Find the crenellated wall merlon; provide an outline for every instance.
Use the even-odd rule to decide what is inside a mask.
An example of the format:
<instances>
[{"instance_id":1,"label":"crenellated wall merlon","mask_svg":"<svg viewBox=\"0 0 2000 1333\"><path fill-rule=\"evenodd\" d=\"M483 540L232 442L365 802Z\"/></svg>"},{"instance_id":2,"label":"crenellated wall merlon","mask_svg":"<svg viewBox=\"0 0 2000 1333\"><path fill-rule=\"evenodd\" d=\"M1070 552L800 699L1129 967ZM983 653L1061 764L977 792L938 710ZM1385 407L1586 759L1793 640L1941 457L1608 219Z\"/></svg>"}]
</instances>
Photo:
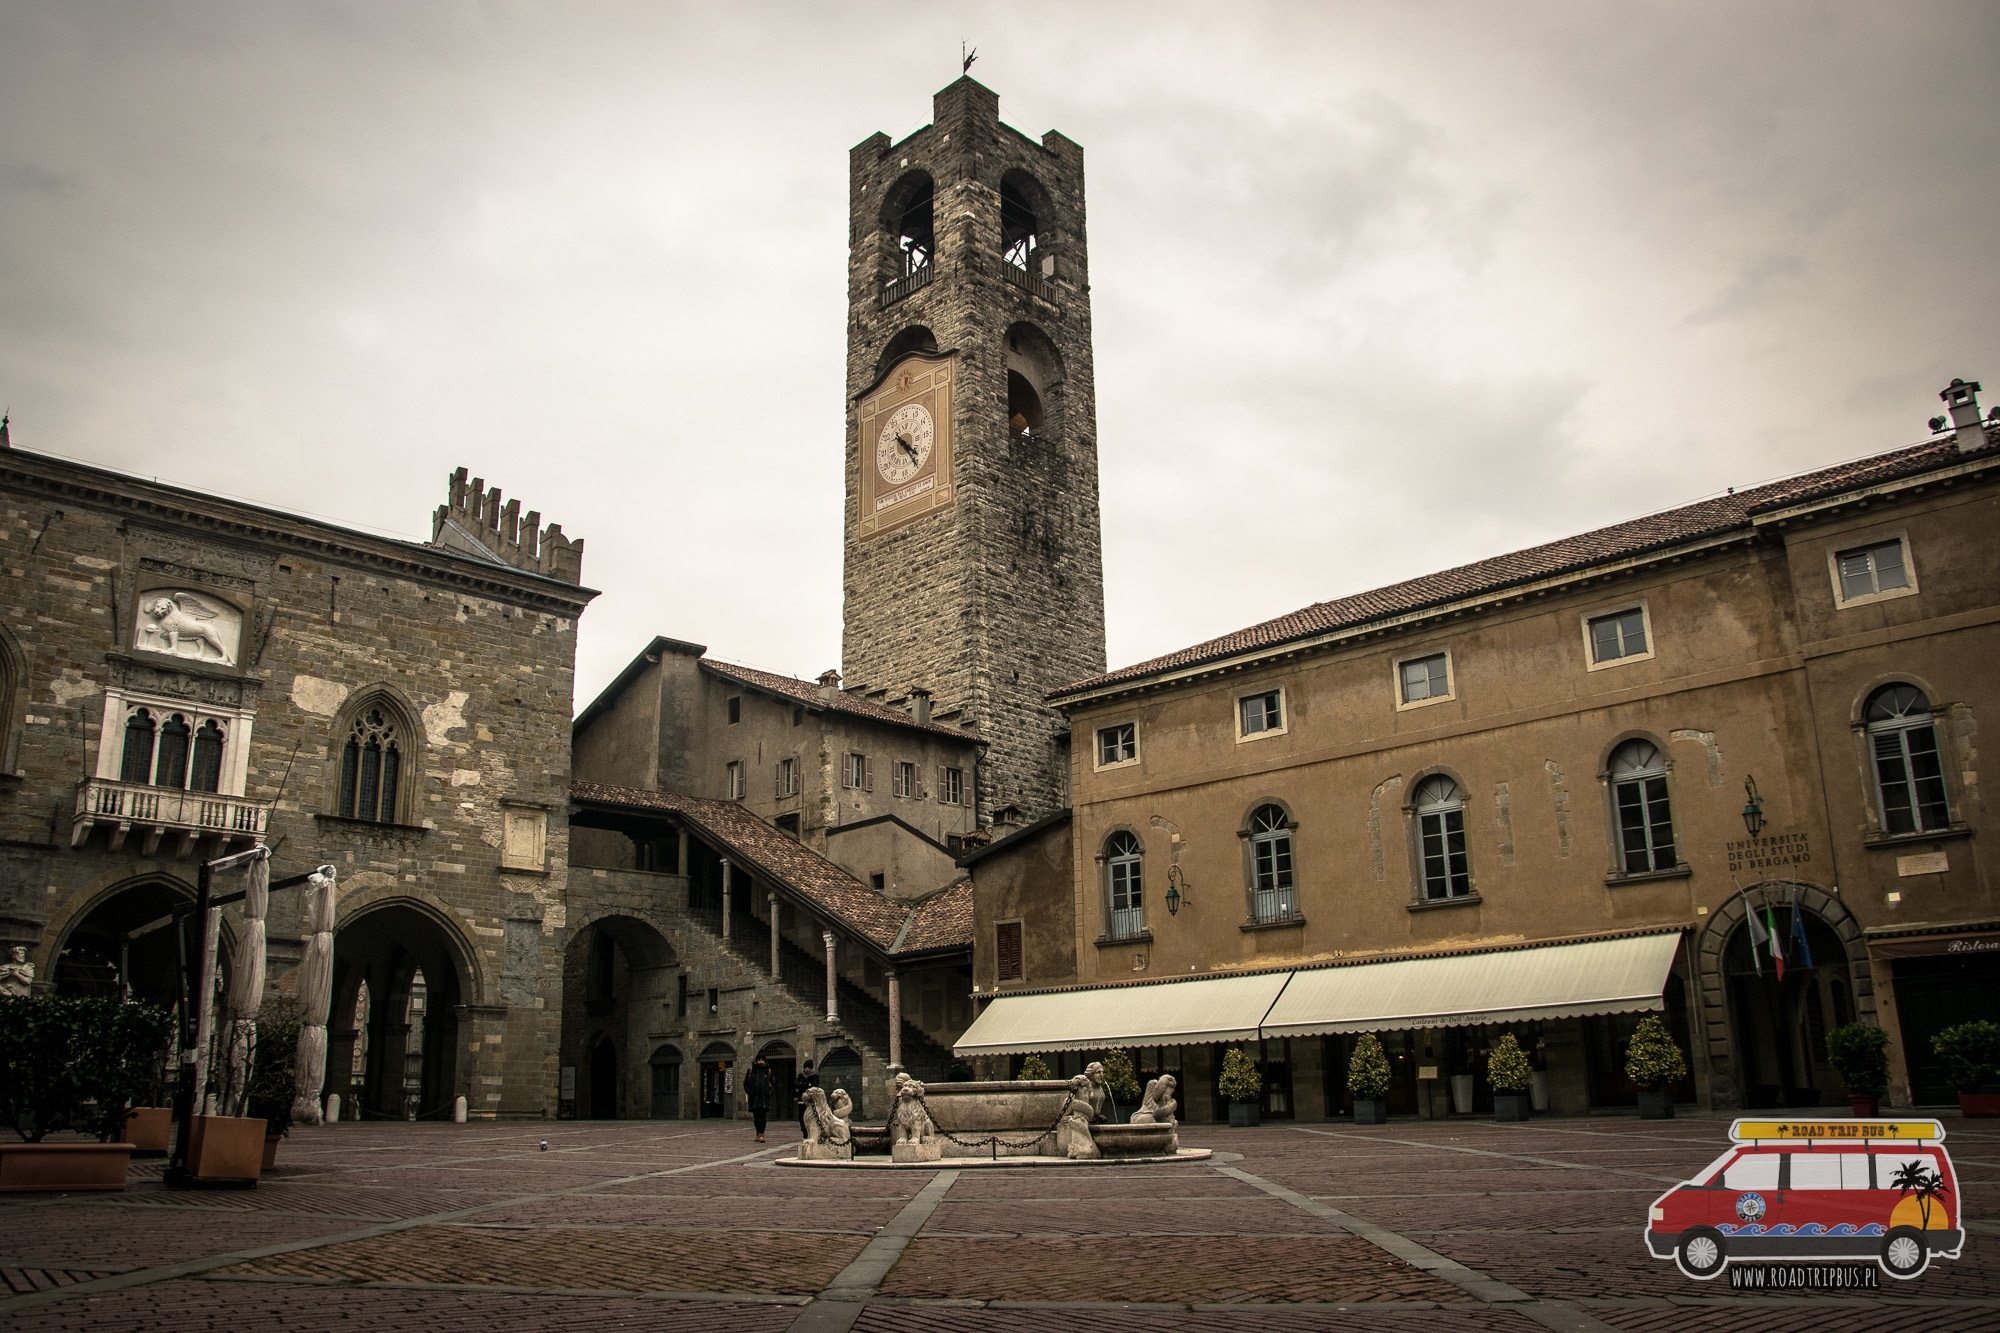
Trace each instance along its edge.
<instances>
[{"instance_id":1,"label":"crenellated wall merlon","mask_svg":"<svg viewBox=\"0 0 2000 1333\"><path fill-rule=\"evenodd\" d=\"M571 583L580 583L583 540L569 540L558 523L542 526L540 511L530 511L523 516L519 499L507 500L498 487L488 488L484 478L471 477L467 467L459 467L450 476L448 501L434 512L432 545L469 554L482 553L512 566Z\"/></svg>"}]
</instances>

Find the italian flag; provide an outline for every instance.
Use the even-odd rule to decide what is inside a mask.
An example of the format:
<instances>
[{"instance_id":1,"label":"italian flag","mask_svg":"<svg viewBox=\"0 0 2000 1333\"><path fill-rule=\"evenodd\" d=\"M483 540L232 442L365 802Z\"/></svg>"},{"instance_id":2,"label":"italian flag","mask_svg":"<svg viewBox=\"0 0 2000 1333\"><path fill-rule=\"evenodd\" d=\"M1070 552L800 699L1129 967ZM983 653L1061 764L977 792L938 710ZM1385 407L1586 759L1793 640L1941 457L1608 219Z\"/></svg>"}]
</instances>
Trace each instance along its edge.
<instances>
[{"instance_id":1,"label":"italian flag","mask_svg":"<svg viewBox=\"0 0 2000 1333\"><path fill-rule=\"evenodd\" d=\"M1774 913L1768 901L1764 907L1769 952L1775 968L1777 978L1782 982L1785 972L1785 961L1782 941L1776 926Z\"/></svg>"}]
</instances>

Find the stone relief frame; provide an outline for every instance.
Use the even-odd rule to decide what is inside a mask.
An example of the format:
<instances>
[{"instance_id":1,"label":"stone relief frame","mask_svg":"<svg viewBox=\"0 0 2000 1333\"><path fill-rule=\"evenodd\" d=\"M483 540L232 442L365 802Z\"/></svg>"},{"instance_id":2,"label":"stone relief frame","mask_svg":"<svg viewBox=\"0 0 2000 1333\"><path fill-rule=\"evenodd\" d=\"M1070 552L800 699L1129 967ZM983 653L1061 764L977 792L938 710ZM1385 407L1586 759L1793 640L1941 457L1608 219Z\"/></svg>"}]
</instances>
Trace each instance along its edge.
<instances>
[{"instance_id":1,"label":"stone relief frame","mask_svg":"<svg viewBox=\"0 0 2000 1333\"><path fill-rule=\"evenodd\" d=\"M135 600L135 612L130 640L132 650L228 668L237 668L241 659L245 614L242 608L215 592L182 584L156 584L143 589Z\"/></svg>"}]
</instances>

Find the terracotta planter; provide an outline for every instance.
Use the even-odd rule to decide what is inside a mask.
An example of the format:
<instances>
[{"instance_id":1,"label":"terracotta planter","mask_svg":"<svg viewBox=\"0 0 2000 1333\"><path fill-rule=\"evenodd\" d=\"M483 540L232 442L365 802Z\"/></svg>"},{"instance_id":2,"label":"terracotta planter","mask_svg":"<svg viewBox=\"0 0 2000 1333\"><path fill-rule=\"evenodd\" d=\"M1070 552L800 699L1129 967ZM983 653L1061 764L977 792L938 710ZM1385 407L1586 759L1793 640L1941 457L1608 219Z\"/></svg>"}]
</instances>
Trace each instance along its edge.
<instances>
[{"instance_id":1,"label":"terracotta planter","mask_svg":"<svg viewBox=\"0 0 2000 1333\"><path fill-rule=\"evenodd\" d=\"M162 1156L170 1151L172 1126L171 1107L136 1107L128 1111L124 1138L133 1144L136 1156Z\"/></svg>"},{"instance_id":2,"label":"terracotta planter","mask_svg":"<svg viewBox=\"0 0 2000 1333\"><path fill-rule=\"evenodd\" d=\"M1962 1114L1967 1118L2000 1118L2000 1092L1970 1092L1960 1091L1958 1097Z\"/></svg>"},{"instance_id":3,"label":"terracotta planter","mask_svg":"<svg viewBox=\"0 0 2000 1333\"><path fill-rule=\"evenodd\" d=\"M260 1175L264 1157L265 1121L261 1119L197 1115L190 1121L188 1171L190 1177L197 1180L254 1184Z\"/></svg>"},{"instance_id":4,"label":"terracotta planter","mask_svg":"<svg viewBox=\"0 0 2000 1333\"><path fill-rule=\"evenodd\" d=\"M1879 1117L1880 1113L1879 1094L1858 1094L1850 1093L1848 1097L1853 1114L1858 1118L1871 1119Z\"/></svg>"},{"instance_id":5,"label":"terracotta planter","mask_svg":"<svg viewBox=\"0 0 2000 1333\"><path fill-rule=\"evenodd\" d=\"M268 1171L275 1167L278 1149L283 1136L274 1134L267 1134L264 1140L263 1153L261 1161L261 1170Z\"/></svg>"},{"instance_id":6,"label":"terracotta planter","mask_svg":"<svg viewBox=\"0 0 2000 1333\"><path fill-rule=\"evenodd\" d=\"M0 1192L46 1192L123 1191L133 1147L132 1143L0 1143Z\"/></svg>"}]
</instances>

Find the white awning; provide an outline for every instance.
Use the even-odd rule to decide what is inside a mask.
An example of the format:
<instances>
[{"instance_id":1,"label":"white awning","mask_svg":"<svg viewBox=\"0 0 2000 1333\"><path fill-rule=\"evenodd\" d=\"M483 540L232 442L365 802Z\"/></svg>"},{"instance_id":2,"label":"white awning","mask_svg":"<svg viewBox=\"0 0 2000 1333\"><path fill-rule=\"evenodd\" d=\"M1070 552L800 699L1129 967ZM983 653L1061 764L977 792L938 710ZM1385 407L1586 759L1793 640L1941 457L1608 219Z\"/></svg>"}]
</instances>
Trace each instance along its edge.
<instances>
[{"instance_id":1,"label":"white awning","mask_svg":"<svg viewBox=\"0 0 2000 1333\"><path fill-rule=\"evenodd\" d=\"M1297 971L1261 1026L1265 1037L1521 1022L1658 1009L1680 938L1678 932L1643 936Z\"/></svg>"},{"instance_id":2,"label":"white awning","mask_svg":"<svg viewBox=\"0 0 2000 1333\"><path fill-rule=\"evenodd\" d=\"M952 1049L960 1056L1099 1049L1109 1046L1191 1044L1255 1039L1260 1024L1292 974L1275 972L1024 995L1003 995L992 1000Z\"/></svg>"}]
</instances>

